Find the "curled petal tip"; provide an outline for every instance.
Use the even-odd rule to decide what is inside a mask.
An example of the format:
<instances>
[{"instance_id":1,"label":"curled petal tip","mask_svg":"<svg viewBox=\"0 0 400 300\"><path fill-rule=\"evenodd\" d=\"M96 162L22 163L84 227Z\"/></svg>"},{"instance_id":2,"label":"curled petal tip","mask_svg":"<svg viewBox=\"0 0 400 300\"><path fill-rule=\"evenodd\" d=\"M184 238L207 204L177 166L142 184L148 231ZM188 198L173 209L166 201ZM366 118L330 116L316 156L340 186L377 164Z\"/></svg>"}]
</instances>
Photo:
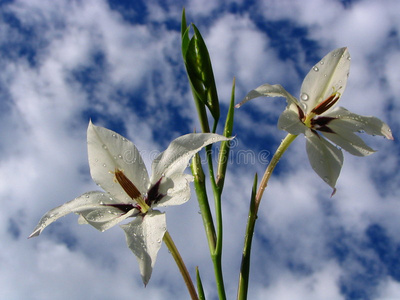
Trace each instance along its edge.
<instances>
[{"instance_id":1,"label":"curled petal tip","mask_svg":"<svg viewBox=\"0 0 400 300\"><path fill-rule=\"evenodd\" d=\"M338 189L334 188L333 189L332 193L330 197L333 197L335 194L337 190Z\"/></svg>"},{"instance_id":2,"label":"curled petal tip","mask_svg":"<svg viewBox=\"0 0 400 300\"><path fill-rule=\"evenodd\" d=\"M236 103L235 108L240 108L242 106L243 102L241 102L237 104Z\"/></svg>"}]
</instances>

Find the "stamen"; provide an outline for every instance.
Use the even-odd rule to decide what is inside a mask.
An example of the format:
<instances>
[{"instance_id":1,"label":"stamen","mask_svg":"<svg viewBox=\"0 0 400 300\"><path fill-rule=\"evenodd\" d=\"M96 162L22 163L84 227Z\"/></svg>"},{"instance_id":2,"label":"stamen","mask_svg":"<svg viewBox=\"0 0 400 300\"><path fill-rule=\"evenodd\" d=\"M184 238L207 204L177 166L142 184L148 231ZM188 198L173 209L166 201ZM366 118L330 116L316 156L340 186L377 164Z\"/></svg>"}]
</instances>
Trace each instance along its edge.
<instances>
[{"instance_id":1,"label":"stamen","mask_svg":"<svg viewBox=\"0 0 400 300\"><path fill-rule=\"evenodd\" d=\"M142 196L140 192L136 187L125 175L121 170L116 169L114 175L115 173L115 177L118 182L127 194L133 199L136 199Z\"/></svg>"},{"instance_id":2,"label":"stamen","mask_svg":"<svg viewBox=\"0 0 400 300\"><path fill-rule=\"evenodd\" d=\"M316 106L311 112L317 115L319 115L325 112L335 104L340 98L340 93L336 92L333 93L333 94L323 101Z\"/></svg>"}]
</instances>

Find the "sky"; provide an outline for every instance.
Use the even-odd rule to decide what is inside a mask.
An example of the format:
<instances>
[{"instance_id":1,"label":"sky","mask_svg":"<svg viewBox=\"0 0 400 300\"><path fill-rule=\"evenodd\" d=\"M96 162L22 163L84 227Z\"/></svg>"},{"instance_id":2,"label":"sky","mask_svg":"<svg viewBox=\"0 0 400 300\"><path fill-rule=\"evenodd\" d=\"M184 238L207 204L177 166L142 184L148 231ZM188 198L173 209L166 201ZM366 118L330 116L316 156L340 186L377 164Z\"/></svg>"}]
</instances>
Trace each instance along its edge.
<instances>
[{"instance_id":1,"label":"sky","mask_svg":"<svg viewBox=\"0 0 400 300\"><path fill-rule=\"evenodd\" d=\"M163 151L174 138L200 129L180 51L180 20L183 6L186 10L188 22L194 22L203 35L211 56L224 120L230 98L232 79L236 77L236 103L249 91L264 83L280 84L297 97L303 78L315 63L333 49L347 46L352 57L349 81L339 104L356 113L378 117L390 124L395 140L389 141L381 137L362 136L377 153L361 158L345 153L345 162L337 184L336 194L312 171L307 158L304 138L298 137L280 161L261 202L252 249L249 299L316 300L368 299L381 300L400 299L400 146L398 141L400 104L400 2L396 0L222 0L148 1L106 0L2 0L0 7L0 299L14 300L21 299L189 299L188 293L174 261L165 246L161 247L150 283L144 288L136 259L126 245L124 233L118 226L102 233L89 226L77 224L77 215L69 215L48 226L39 238L26 239L45 212L97 187L90 177L87 159L86 132L89 121L116 131L133 141L140 151L148 168L156 153ZM275 126L286 102L278 98L259 98L235 110L234 139L223 198L224 237L223 264L228 299L235 298L252 181L255 173L262 174L285 133ZM212 266L196 198L192 190L192 199L184 205L166 208L168 228L193 278L195 267L199 265L207 299L217 299Z\"/></svg>"}]
</instances>

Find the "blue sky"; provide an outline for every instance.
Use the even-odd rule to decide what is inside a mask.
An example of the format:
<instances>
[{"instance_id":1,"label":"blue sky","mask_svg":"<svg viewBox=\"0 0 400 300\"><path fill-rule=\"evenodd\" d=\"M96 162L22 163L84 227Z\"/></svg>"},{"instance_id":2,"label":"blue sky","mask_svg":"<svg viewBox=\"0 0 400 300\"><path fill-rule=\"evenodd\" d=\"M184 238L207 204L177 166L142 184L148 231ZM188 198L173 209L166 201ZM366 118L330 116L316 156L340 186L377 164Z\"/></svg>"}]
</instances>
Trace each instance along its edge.
<instances>
[{"instance_id":1,"label":"blue sky","mask_svg":"<svg viewBox=\"0 0 400 300\"><path fill-rule=\"evenodd\" d=\"M299 94L302 80L312 66L333 49L347 46L352 57L350 76L340 104L355 113L377 116L389 124L396 140L365 136L365 140L378 152L366 158L354 157L347 153L335 196L330 199L331 189L312 171L307 158L304 139L298 138L283 157L260 206L253 248L249 299L372 299L377 300L400 299L400 242L399 161L400 147L398 142L400 103L400 2L396 0L370 0L348 1L326 0L293 1L287 0L263 0L113 1L21 0L0 2L0 204L0 299L188 299L188 295L172 258L165 247L161 248L150 282L144 289L136 260L126 245L123 231L116 227L101 233L89 226L78 226L76 216L67 216L46 229L39 238L27 239L40 217L48 210L97 187L91 180L87 161L86 130L90 118L97 124L117 131L136 143L148 167L155 153L164 150L172 139L200 128L185 73L180 51L180 19L182 7L186 8L188 21L196 24L207 43L213 64L223 116L226 112L233 76L237 84L237 103L249 91L263 83L280 84L295 95ZM223 208L225 231L223 261L228 299L235 298L250 190L254 173L262 174L270 157L285 134L276 128L277 119L286 105L282 99L260 99L252 101L236 111L234 130L236 136L226 181ZM166 209L168 228L193 276L195 267L199 265L208 299L216 299L213 272L197 203L194 196L187 204Z\"/></svg>"}]
</instances>

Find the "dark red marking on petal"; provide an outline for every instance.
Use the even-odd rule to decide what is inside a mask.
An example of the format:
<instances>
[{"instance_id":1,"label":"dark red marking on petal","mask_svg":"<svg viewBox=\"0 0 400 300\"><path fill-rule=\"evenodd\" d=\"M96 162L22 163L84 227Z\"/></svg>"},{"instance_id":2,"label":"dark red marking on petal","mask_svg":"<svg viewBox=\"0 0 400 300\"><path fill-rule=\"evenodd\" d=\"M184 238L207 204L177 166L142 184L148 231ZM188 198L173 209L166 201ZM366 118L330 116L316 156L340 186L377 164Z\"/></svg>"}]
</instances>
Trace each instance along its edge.
<instances>
[{"instance_id":1,"label":"dark red marking on petal","mask_svg":"<svg viewBox=\"0 0 400 300\"><path fill-rule=\"evenodd\" d=\"M160 193L159 192L159 188L161 181L163 178L162 176L149 190L147 194L146 200L146 204L147 204L150 206L159 202L165 195Z\"/></svg>"}]
</instances>

